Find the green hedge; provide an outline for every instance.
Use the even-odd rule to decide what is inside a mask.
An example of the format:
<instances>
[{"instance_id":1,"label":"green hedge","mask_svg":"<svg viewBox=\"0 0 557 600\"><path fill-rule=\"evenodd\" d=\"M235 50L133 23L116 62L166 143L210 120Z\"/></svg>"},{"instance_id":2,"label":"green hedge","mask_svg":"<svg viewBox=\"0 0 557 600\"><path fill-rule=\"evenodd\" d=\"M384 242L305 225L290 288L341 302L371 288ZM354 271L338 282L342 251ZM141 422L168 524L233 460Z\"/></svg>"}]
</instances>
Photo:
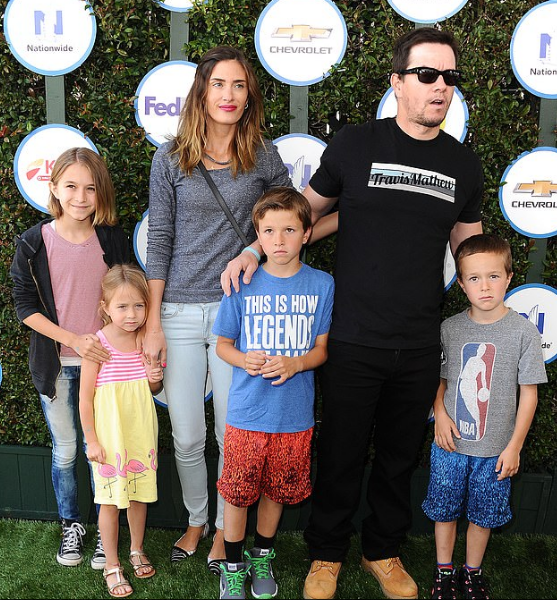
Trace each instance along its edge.
<instances>
[{"instance_id":1,"label":"green hedge","mask_svg":"<svg viewBox=\"0 0 557 600\"><path fill-rule=\"evenodd\" d=\"M116 187L121 222L130 235L148 205L148 182L151 159L155 149L135 120L133 102L138 83L150 69L170 59L170 13L151 0L101 0L92 2L97 21L97 39L91 55L80 68L65 76L67 124L89 135L109 165ZM485 174L484 227L509 239L513 248L515 274L512 286L523 285L529 268L528 255L533 242L513 230L500 212L498 201L499 182L506 167L520 154L537 146L539 99L522 89L512 74L509 56L510 38L519 19L538 2L532 0L472 1L441 26L452 29L462 45L460 65L467 77L461 88L471 114L466 142L482 159ZM28 332L17 323L12 305L9 269L13 253L13 238L42 217L22 199L13 179L13 158L25 135L46 123L45 79L21 66L11 54L4 38L0 36L0 347L0 360L4 376L0 390L0 444L47 445L49 438L27 369ZM349 40L345 58L329 78L309 88L309 133L326 141L332 137L337 113L341 122L360 123L374 117L379 102L387 89L393 39L415 26L398 15L386 1L346 1L336 2L347 23ZM207 0L188 12L190 42L185 50L189 60L195 63L206 50L219 43L240 46L255 64L266 98L267 133L272 139L289 133L289 87L272 78L260 65L255 51L253 35L257 20L268 2L260 0ZM557 466L556 363L548 365L550 384L540 387L540 404L524 455L527 470L553 470ZM307 261L320 268L331 269L335 244L334 236L310 249ZM557 288L557 253L555 239L549 239L543 282ZM454 285L446 295L445 317L465 307L465 298ZM167 413L160 409L162 449L171 446ZM2 18L8 1L0 0ZM393 244L402 243L393 232Z\"/></svg>"}]
</instances>

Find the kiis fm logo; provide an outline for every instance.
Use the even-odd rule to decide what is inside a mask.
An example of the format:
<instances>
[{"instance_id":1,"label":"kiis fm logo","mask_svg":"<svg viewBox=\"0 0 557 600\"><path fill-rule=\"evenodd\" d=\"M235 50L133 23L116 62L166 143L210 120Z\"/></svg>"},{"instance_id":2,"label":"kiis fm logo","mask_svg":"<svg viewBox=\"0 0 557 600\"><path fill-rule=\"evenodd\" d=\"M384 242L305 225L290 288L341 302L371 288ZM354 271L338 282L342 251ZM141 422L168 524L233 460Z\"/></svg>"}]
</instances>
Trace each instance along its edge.
<instances>
[{"instance_id":1,"label":"kiis fm logo","mask_svg":"<svg viewBox=\"0 0 557 600\"><path fill-rule=\"evenodd\" d=\"M310 42L314 39L326 39L330 37L332 30L331 28L315 28L309 25L297 24L290 27L278 27L272 35L275 38L288 38L294 42Z\"/></svg>"},{"instance_id":2,"label":"kiis fm logo","mask_svg":"<svg viewBox=\"0 0 557 600\"><path fill-rule=\"evenodd\" d=\"M35 178L38 181L50 181L51 174L55 161L56 160L38 159L28 164L25 171L27 180L30 181Z\"/></svg>"}]
</instances>

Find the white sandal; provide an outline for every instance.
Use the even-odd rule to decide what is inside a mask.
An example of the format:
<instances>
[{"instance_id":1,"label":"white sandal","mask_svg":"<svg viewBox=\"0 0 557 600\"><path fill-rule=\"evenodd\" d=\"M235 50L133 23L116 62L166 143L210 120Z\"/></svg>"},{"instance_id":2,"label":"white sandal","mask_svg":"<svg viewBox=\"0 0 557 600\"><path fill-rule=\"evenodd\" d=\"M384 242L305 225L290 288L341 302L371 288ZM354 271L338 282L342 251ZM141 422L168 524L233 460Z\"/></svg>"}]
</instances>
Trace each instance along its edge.
<instances>
[{"instance_id":1,"label":"white sandal","mask_svg":"<svg viewBox=\"0 0 557 600\"><path fill-rule=\"evenodd\" d=\"M117 598L125 598L133 593L133 589L130 584L128 580L123 576L123 567L119 566L112 569L103 569L103 576L107 585L108 591L111 596ZM122 594L118 594L114 593L115 589L122 586L130 586L130 591L126 592ZM107 580L110 575L116 575L117 580L113 585L109 585Z\"/></svg>"},{"instance_id":2,"label":"white sandal","mask_svg":"<svg viewBox=\"0 0 557 600\"><path fill-rule=\"evenodd\" d=\"M155 575L156 571L154 567L143 550L139 551L137 550L135 551L131 551L129 557L129 562L133 569L136 578L149 578ZM150 569L143 573L138 573L142 569ZM133 562L136 558L140 562Z\"/></svg>"}]
</instances>

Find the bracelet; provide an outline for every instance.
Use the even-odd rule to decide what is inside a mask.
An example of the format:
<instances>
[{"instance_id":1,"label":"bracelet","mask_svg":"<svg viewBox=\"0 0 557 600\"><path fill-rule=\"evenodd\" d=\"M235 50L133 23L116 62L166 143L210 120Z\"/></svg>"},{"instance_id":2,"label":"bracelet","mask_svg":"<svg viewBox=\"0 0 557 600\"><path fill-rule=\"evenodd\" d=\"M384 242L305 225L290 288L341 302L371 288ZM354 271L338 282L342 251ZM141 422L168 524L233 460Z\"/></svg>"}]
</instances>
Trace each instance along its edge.
<instances>
[{"instance_id":1,"label":"bracelet","mask_svg":"<svg viewBox=\"0 0 557 600\"><path fill-rule=\"evenodd\" d=\"M256 257L258 262L262 261L261 260L261 256L257 250L250 246L246 246L242 251L243 252L249 251L250 252Z\"/></svg>"}]
</instances>

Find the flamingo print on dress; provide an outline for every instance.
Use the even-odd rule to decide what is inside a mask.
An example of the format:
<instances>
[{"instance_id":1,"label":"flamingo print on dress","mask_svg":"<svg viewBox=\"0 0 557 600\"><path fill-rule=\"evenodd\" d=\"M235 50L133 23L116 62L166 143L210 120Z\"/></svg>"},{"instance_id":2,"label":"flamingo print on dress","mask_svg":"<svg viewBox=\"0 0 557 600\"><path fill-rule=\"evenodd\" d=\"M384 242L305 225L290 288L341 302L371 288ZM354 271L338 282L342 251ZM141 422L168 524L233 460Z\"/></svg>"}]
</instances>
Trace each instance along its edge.
<instances>
[{"instance_id":1,"label":"flamingo print on dress","mask_svg":"<svg viewBox=\"0 0 557 600\"><path fill-rule=\"evenodd\" d=\"M131 459L127 461L125 467L127 471L133 473L133 478L129 483L133 482L134 486L134 493L138 492L137 491L137 479L146 476L144 472L148 470L148 467L146 466L140 461L136 459ZM126 452L126 461L127 459L127 449Z\"/></svg>"},{"instance_id":2,"label":"flamingo print on dress","mask_svg":"<svg viewBox=\"0 0 557 600\"><path fill-rule=\"evenodd\" d=\"M121 464L122 461L120 453L116 453L117 465L117 471L119 476L123 477L127 477L127 467L126 463L127 457L127 450L126 453L123 466Z\"/></svg>"},{"instance_id":3,"label":"flamingo print on dress","mask_svg":"<svg viewBox=\"0 0 557 600\"><path fill-rule=\"evenodd\" d=\"M98 473L103 477L107 479L107 483L103 486L105 490L108 486L109 492L109 497L112 498L111 486L117 481L117 477L118 473L117 469L112 465L108 463L100 464L99 462L98 467Z\"/></svg>"},{"instance_id":4,"label":"flamingo print on dress","mask_svg":"<svg viewBox=\"0 0 557 600\"><path fill-rule=\"evenodd\" d=\"M152 470L155 471L157 470L156 451L153 449L151 449L148 456L151 460L150 465Z\"/></svg>"}]
</instances>

